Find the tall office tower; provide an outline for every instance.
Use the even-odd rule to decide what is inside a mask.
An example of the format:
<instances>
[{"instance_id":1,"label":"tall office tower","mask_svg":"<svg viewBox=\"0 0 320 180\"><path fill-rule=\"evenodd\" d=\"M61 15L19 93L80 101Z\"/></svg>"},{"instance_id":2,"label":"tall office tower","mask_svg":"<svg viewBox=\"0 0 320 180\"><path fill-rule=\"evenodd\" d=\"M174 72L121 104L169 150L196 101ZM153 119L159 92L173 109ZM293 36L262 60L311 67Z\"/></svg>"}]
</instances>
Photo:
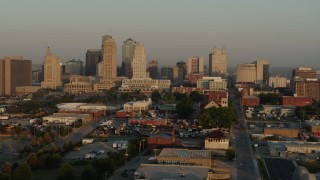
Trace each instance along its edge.
<instances>
[{"instance_id":1,"label":"tall office tower","mask_svg":"<svg viewBox=\"0 0 320 180\"><path fill-rule=\"evenodd\" d=\"M102 61L102 53L101 49L88 49L86 53L86 65L85 69L86 73L85 72L86 76L93 76L97 75L97 71L96 67L98 63Z\"/></svg>"},{"instance_id":2,"label":"tall office tower","mask_svg":"<svg viewBox=\"0 0 320 180\"><path fill-rule=\"evenodd\" d=\"M161 67L160 71L161 73L161 79L168 79L172 81L173 75L173 68L169 66L165 66L167 67Z\"/></svg>"},{"instance_id":3,"label":"tall office tower","mask_svg":"<svg viewBox=\"0 0 320 180\"><path fill-rule=\"evenodd\" d=\"M257 76L256 70L257 72L256 65L254 64L239 64L237 65L236 74L236 82L239 83L255 83L256 81L256 74Z\"/></svg>"},{"instance_id":4,"label":"tall office tower","mask_svg":"<svg viewBox=\"0 0 320 180\"><path fill-rule=\"evenodd\" d=\"M44 81L41 82L41 88L48 88L55 89L62 86L61 77L61 67L60 58L57 56L53 56L50 50L50 46L49 48L48 46L44 61Z\"/></svg>"},{"instance_id":5,"label":"tall office tower","mask_svg":"<svg viewBox=\"0 0 320 180\"><path fill-rule=\"evenodd\" d=\"M204 61L203 57L191 57L193 58L188 58L187 65L187 74L203 74L204 72Z\"/></svg>"},{"instance_id":6,"label":"tall office tower","mask_svg":"<svg viewBox=\"0 0 320 180\"><path fill-rule=\"evenodd\" d=\"M136 42L130 38L123 42L122 49L122 68L124 72L124 75L129 78L132 78L132 61L134 57L134 54Z\"/></svg>"},{"instance_id":7,"label":"tall office tower","mask_svg":"<svg viewBox=\"0 0 320 180\"><path fill-rule=\"evenodd\" d=\"M155 79L157 79L159 77L158 66L158 61L154 60L153 60L149 62L148 65L148 70L150 78Z\"/></svg>"},{"instance_id":8,"label":"tall office tower","mask_svg":"<svg viewBox=\"0 0 320 180\"><path fill-rule=\"evenodd\" d=\"M102 70L101 74L102 78L102 83L113 84L117 76L117 54L116 43L114 39L112 39L112 36L106 35L102 37Z\"/></svg>"},{"instance_id":9,"label":"tall office tower","mask_svg":"<svg viewBox=\"0 0 320 180\"><path fill-rule=\"evenodd\" d=\"M15 93L15 91L16 87L23 86L31 86L32 84L32 61L30 60L23 60L23 57L19 56L7 56L2 60L0 60L0 95L10 95Z\"/></svg>"},{"instance_id":10,"label":"tall office tower","mask_svg":"<svg viewBox=\"0 0 320 180\"><path fill-rule=\"evenodd\" d=\"M316 79L317 77L317 71L314 69L310 67L298 67L292 71L292 78L297 78L308 79L306 78L312 79Z\"/></svg>"},{"instance_id":11,"label":"tall office tower","mask_svg":"<svg viewBox=\"0 0 320 180\"><path fill-rule=\"evenodd\" d=\"M43 81L43 72L40 70L33 70L32 73L32 84L36 84L37 85L41 84L41 81Z\"/></svg>"},{"instance_id":12,"label":"tall office tower","mask_svg":"<svg viewBox=\"0 0 320 180\"><path fill-rule=\"evenodd\" d=\"M178 80L177 78L178 84L182 85L183 81L184 80L187 73L187 69L186 64L184 61L180 61L176 63L176 65L178 68Z\"/></svg>"},{"instance_id":13,"label":"tall office tower","mask_svg":"<svg viewBox=\"0 0 320 180\"><path fill-rule=\"evenodd\" d=\"M293 82L293 89L295 96L304 97L310 97L318 101L320 100L320 81L319 79L305 78L295 78Z\"/></svg>"},{"instance_id":14,"label":"tall office tower","mask_svg":"<svg viewBox=\"0 0 320 180\"><path fill-rule=\"evenodd\" d=\"M254 63L256 66L256 74L257 72L256 79L257 83L262 84L268 84L269 80L270 72L270 66L268 61L264 59L259 59L254 62Z\"/></svg>"},{"instance_id":15,"label":"tall office tower","mask_svg":"<svg viewBox=\"0 0 320 180\"><path fill-rule=\"evenodd\" d=\"M222 50L218 50L217 48L214 48L212 52L212 53L209 54L209 76L213 76L226 77L227 75L227 59L226 48L222 48Z\"/></svg>"},{"instance_id":16,"label":"tall office tower","mask_svg":"<svg viewBox=\"0 0 320 180\"><path fill-rule=\"evenodd\" d=\"M67 61L65 65L65 74L72 75L82 75L83 73L83 62L80 60L76 60L72 59L72 60Z\"/></svg>"},{"instance_id":17,"label":"tall office tower","mask_svg":"<svg viewBox=\"0 0 320 180\"><path fill-rule=\"evenodd\" d=\"M134 51L134 56L132 62L132 78L149 78L147 77L146 68L146 54L144 46L143 47L142 43L136 42L135 48Z\"/></svg>"}]
</instances>

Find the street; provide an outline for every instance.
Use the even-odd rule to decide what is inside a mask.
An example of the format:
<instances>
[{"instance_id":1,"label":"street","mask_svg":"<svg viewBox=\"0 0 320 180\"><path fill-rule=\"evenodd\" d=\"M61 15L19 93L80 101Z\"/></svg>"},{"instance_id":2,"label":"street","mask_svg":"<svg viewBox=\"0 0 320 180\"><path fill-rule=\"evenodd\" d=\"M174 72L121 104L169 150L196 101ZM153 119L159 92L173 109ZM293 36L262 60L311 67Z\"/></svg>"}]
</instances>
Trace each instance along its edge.
<instances>
[{"instance_id":1,"label":"street","mask_svg":"<svg viewBox=\"0 0 320 180\"><path fill-rule=\"evenodd\" d=\"M235 102L236 109L239 123L235 125L233 125L232 129L232 133L234 145L234 147L236 151L235 166L236 170L236 175L233 175L233 178L241 180L254 180L261 179L261 178L257 162L253 154L250 141L248 132L245 120L243 115L242 108L235 98L235 94L234 89L230 89L230 97L233 102Z\"/></svg>"}]
</instances>

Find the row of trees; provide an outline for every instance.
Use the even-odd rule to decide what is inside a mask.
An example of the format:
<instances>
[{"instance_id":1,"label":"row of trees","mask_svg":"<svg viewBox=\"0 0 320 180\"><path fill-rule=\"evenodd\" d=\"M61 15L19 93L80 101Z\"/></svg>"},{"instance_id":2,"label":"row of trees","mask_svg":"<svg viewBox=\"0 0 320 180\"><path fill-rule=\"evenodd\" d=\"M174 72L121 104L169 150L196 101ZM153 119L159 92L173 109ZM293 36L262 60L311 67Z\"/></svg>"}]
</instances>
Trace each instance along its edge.
<instances>
[{"instance_id":1,"label":"row of trees","mask_svg":"<svg viewBox=\"0 0 320 180\"><path fill-rule=\"evenodd\" d=\"M180 93L174 92L176 93L166 92L161 93L157 90L154 90L151 94L151 98L153 102L158 103L161 101L171 102L174 101L180 101L188 97L194 102L198 102L204 99L203 98L197 91L193 91L188 95L184 93Z\"/></svg>"}]
</instances>

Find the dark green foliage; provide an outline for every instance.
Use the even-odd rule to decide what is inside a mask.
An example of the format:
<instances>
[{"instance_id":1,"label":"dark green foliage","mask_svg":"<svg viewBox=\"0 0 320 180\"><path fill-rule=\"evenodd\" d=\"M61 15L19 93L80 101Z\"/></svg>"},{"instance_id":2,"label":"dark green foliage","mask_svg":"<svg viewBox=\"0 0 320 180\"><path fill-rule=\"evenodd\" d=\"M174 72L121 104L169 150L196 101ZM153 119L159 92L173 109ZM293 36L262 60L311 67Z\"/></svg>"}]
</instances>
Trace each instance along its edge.
<instances>
[{"instance_id":1,"label":"dark green foliage","mask_svg":"<svg viewBox=\"0 0 320 180\"><path fill-rule=\"evenodd\" d=\"M163 100L166 101L175 101L175 96L170 92L166 92L163 97Z\"/></svg>"},{"instance_id":2,"label":"dark green foliage","mask_svg":"<svg viewBox=\"0 0 320 180\"><path fill-rule=\"evenodd\" d=\"M235 157L235 150L233 149L229 149L226 151L226 155L229 160L233 160Z\"/></svg>"},{"instance_id":3,"label":"dark green foliage","mask_svg":"<svg viewBox=\"0 0 320 180\"><path fill-rule=\"evenodd\" d=\"M188 96L184 93L183 94L181 93L176 92L172 94L174 95L176 100L179 101L180 101Z\"/></svg>"},{"instance_id":4,"label":"dark green foliage","mask_svg":"<svg viewBox=\"0 0 320 180\"><path fill-rule=\"evenodd\" d=\"M162 98L162 97L160 93L158 90L154 90L151 94L151 98L153 102L158 103Z\"/></svg>"},{"instance_id":5,"label":"dark green foliage","mask_svg":"<svg viewBox=\"0 0 320 180\"><path fill-rule=\"evenodd\" d=\"M188 97L186 97L182 99L176 106L176 111L179 118L190 118L194 110L193 108L193 104L192 100Z\"/></svg>"},{"instance_id":6,"label":"dark green foliage","mask_svg":"<svg viewBox=\"0 0 320 180\"><path fill-rule=\"evenodd\" d=\"M204 110L200 115L200 125L202 125L204 129L205 128L211 128L215 127L224 128L230 128L231 124L237 121L237 115L235 109L231 107L218 107L220 108L211 107L211 108Z\"/></svg>"},{"instance_id":7,"label":"dark green foliage","mask_svg":"<svg viewBox=\"0 0 320 180\"><path fill-rule=\"evenodd\" d=\"M87 165L84 169L81 176L81 180L90 180L88 179L92 180L96 180L98 179L97 175L97 171L90 165Z\"/></svg>"},{"instance_id":8,"label":"dark green foliage","mask_svg":"<svg viewBox=\"0 0 320 180\"><path fill-rule=\"evenodd\" d=\"M66 163L62 165L59 170L58 176L58 180L71 180L75 179L75 176L71 166L67 163Z\"/></svg>"},{"instance_id":9,"label":"dark green foliage","mask_svg":"<svg viewBox=\"0 0 320 180\"><path fill-rule=\"evenodd\" d=\"M312 136L311 136L306 140L309 142L318 142L318 139L316 137Z\"/></svg>"},{"instance_id":10,"label":"dark green foliage","mask_svg":"<svg viewBox=\"0 0 320 180\"><path fill-rule=\"evenodd\" d=\"M13 176L15 180L32 180L33 176L32 172L28 164L27 163L23 163L19 165L14 171Z\"/></svg>"},{"instance_id":11,"label":"dark green foliage","mask_svg":"<svg viewBox=\"0 0 320 180\"><path fill-rule=\"evenodd\" d=\"M193 102L198 102L203 99L202 98L202 97L198 91L192 91L189 96Z\"/></svg>"}]
</instances>

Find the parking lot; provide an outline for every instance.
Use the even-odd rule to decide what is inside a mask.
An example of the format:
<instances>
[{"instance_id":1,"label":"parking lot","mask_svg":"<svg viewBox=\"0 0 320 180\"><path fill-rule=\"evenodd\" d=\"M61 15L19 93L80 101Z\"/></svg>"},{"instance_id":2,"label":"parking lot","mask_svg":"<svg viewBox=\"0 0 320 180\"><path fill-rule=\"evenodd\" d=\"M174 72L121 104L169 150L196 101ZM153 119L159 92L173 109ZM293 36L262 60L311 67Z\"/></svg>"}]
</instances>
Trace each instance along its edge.
<instances>
[{"instance_id":1,"label":"parking lot","mask_svg":"<svg viewBox=\"0 0 320 180\"><path fill-rule=\"evenodd\" d=\"M95 158L107 158L107 153L110 152L117 152L117 150L112 148L112 142L95 142L91 144L81 145L80 147L80 151L71 151L63 158L68 159L83 159L86 153L87 154L93 152L97 152L101 150L102 150L105 152L101 154L96 156Z\"/></svg>"}]
</instances>

